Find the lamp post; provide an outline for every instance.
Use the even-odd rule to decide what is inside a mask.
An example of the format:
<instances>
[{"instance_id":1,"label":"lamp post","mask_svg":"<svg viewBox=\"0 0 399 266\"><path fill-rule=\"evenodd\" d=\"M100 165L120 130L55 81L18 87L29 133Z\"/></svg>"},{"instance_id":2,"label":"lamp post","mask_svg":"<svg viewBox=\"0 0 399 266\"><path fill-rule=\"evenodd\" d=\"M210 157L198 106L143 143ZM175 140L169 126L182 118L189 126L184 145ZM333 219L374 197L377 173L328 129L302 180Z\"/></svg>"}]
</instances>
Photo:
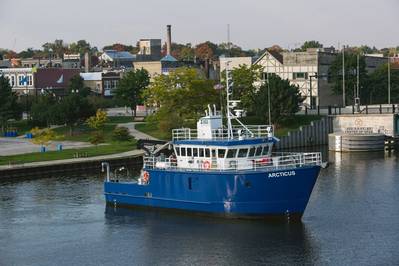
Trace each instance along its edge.
<instances>
[{"instance_id":1,"label":"lamp post","mask_svg":"<svg viewBox=\"0 0 399 266\"><path fill-rule=\"evenodd\" d=\"M25 107L26 119L28 119L28 98L29 92L27 88L23 91L23 92L25 96Z\"/></svg>"}]
</instances>

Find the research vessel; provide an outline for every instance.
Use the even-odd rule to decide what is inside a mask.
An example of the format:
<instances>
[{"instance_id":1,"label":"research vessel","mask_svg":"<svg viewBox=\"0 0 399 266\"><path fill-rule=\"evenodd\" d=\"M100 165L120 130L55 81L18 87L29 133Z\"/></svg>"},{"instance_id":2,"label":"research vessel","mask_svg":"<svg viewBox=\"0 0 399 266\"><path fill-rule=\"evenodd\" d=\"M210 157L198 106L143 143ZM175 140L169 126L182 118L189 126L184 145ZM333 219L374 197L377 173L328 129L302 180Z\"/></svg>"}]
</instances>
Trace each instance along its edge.
<instances>
[{"instance_id":1,"label":"research vessel","mask_svg":"<svg viewBox=\"0 0 399 266\"><path fill-rule=\"evenodd\" d=\"M322 165L321 152L292 152L276 153L272 152L273 146L278 140L274 135L273 125L245 125L240 121L243 111L238 109L239 101L230 99L232 95L231 84L229 84L229 71L227 71L226 95L227 101L225 117L227 126L223 125L223 115L213 106L208 106L204 116L198 120L196 129L184 128L172 130L172 140L164 145L166 152L161 149L149 151L143 158L143 167L138 178L128 182L113 180L109 173L109 165L103 162L103 170L108 167L108 172L104 187L106 203L116 207L121 206L157 208L228 217L249 218L277 218L300 219L305 210Z\"/></svg>"}]
</instances>

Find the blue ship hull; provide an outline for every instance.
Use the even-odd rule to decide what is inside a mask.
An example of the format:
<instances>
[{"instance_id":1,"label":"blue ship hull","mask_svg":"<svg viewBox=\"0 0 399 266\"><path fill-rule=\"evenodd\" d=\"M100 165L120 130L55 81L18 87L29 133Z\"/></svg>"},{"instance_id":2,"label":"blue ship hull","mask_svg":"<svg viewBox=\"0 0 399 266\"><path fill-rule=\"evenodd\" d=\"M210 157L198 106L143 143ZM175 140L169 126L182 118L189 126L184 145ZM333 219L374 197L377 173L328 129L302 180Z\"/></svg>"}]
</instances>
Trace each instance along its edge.
<instances>
[{"instance_id":1,"label":"blue ship hull","mask_svg":"<svg viewBox=\"0 0 399 266\"><path fill-rule=\"evenodd\" d=\"M161 208L232 217L258 218L265 217L285 217L300 218L306 207L321 167L319 165L298 168L273 171L234 171L228 172L212 171L194 171L186 170L182 171L154 169L145 169L150 175L150 181L148 185L140 185L136 183L105 182L104 187L106 202L118 206L135 206Z\"/></svg>"}]
</instances>

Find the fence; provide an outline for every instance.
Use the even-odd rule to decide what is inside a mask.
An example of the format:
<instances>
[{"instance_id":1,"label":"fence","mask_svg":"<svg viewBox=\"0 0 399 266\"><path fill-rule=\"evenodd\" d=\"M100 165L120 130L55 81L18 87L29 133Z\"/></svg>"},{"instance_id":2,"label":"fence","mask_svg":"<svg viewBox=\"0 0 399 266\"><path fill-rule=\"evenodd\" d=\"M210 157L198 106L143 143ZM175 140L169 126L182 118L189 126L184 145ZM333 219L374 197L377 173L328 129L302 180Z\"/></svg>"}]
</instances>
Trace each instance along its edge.
<instances>
[{"instance_id":1,"label":"fence","mask_svg":"<svg viewBox=\"0 0 399 266\"><path fill-rule=\"evenodd\" d=\"M308 115L330 115L353 114L357 113L368 114L376 114L399 113L399 104L380 104L376 105L363 105L359 106L359 112L355 105L343 107L335 106L329 106L323 107L317 106L316 108L310 109L306 108L298 112L297 114Z\"/></svg>"},{"instance_id":2,"label":"fence","mask_svg":"<svg viewBox=\"0 0 399 266\"><path fill-rule=\"evenodd\" d=\"M328 134L333 132L333 117L325 117L320 120L316 121L312 121L310 125L306 125L301 127L297 130L289 132L287 136L280 137L280 142L276 143L275 147L277 150L294 148L301 147L320 145L328 145Z\"/></svg>"}]
</instances>

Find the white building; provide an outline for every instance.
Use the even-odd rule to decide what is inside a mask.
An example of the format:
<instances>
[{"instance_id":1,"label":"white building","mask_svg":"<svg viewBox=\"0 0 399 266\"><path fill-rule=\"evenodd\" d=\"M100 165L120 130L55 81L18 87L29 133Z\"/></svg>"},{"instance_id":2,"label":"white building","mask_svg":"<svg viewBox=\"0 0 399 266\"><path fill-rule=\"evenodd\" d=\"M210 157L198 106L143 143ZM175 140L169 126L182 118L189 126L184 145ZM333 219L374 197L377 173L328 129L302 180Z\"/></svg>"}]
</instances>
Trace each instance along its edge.
<instances>
[{"instance_id":1,"label":"white building","mask_svg":"<svg viewBox=\"0 0 399 266\"><path fill-rule=\"evenodd\" d=\"M20 94L22 93L27 94L34 94L35 87L34 80L33 69L31 68L7 68L5 69L0 69L0 74L9 79L10 86L11 86L13 90Z\"/></svg>"},{"instance_id":2,"label":"white building","mask_svg":"<svg viewBox=\"0 0 399 266\"><path fill-rule=\"evenodd\" d=\"M335 59L337 54L331 49L309 49L305 52L287 52L279 53L267 50L254 64L261 65L264 69L265 77L266 79L267 73L275 74L279 76L283 79L289 80L291 84L298 86L302 96L306 97L304 104L305 106L310 107L334 105L342 105L342 96L333 94L331 84L328 83L328 71L330 66Z\"/></svg>"},{"instance_id":3,"label":"white building","mask_svg":"<svg viewBox=\"0 0 399 266\"><path fill-rule=\"evenodd\" d=\"M226 63L229 62L229 66L231 70L232 69L240 67L242 65L247 65L248 67L252 65L252 57L221 57L219 58L220 66L220 73L222 73L226 68Z\"/></svg>"}]
</instances>

